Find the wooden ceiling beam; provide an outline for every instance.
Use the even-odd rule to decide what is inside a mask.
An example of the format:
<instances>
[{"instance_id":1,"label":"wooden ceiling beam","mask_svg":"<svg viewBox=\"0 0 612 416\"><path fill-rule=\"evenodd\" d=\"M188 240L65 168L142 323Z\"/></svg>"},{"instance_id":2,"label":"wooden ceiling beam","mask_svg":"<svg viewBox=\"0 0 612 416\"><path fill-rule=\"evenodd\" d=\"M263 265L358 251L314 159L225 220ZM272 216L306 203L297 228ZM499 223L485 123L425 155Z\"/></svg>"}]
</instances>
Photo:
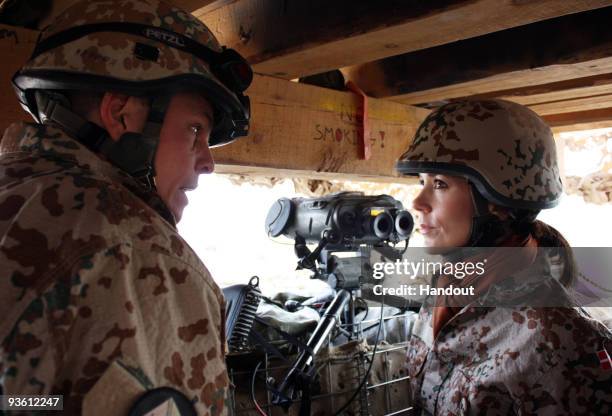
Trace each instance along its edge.
<instances>
[{"instance_id":1,"label":"wooden ceiling beam","mask_svg":"<svg viewBox=\"0 0 612 416\"><path fill-rule=\"evenodd\" d=\"M612 0L557 0L535 1L463 0L388 0L381 3L368 0L321 0L299 1L269 0L240 0L221 7L210 7L194 13L210 27L222 43L238 50L253 64L256 72L289 79L381 59L386 57L423 49L560 16L612 5Z\"/></svg>"},{"instance_id":2,"label":"wooden ceiling beam","mask_svg":"<svg viewBox=\"0 0 612 416\"><path fill-rule=\"evenodd\" d=\"M169 0L178 7L188 12L193 13L204 8L209 6L217 0Z\"/></svg>"},{"instance_id":3,"label":"wooden ceiling beam","mask_svg":"<svg viewBox=\"0 0 612 416\"><path fill-rule=\"evenodd\" d=\"M566 113L577 113L600 109L612 108L612 94L596 96L572 99L550 102L531 105L529 107L541 116L550 115L554 115Z\"/></svg>"},{"instance_id":4,"label":"wooden ceiling beam","mask_svg":"<svg viewBox=\"0 0 612 416\"><path fill-rule=\"evenodd\" d=\"M284 175L290 172L292 176L304 176L312 178L340 178L356 180L387 181L402 181L394 169L397 159L408 147L416 130L429 111L415 107L378 99L368 99L369 129L365 135L372 147L372 157L367 161L360 158L361 109L359 96L353 93L337 91L265 76L257 75L248 91L250 97L253 116L249 136L233 143L213 150L217 172L242 174L247 173L273 176Z\"/></svg>"},{"instance_id":5,"label":"wooden ceiling beam","mask_svg":"<svg viewBox=\"0 0 612 416\"><path fill-rule=\"evenodd\" d=\"M550 125L554 132L585 130L589 130L603 128L612 128L612 107L609 108L599 109L581 112L557 114L553 115L543 116L544 120Z\"/></svg>"},{"instance_id":6,"label":"wooden ceiling beam","mask_svg":"<svg viewBox=\"0 0 612 416\"><path fill-rule=\"evenodd\" d=\"M485 97L498 97L510 100L525 105L532 105L566 100L580 98L600 96L608 94L612 94L612 73L598 76L582 78L554 83L522 88L513 90L499 91L489 94L482 95Z\"/></svg>"},{"instance_id":7,"label":"wooden ceiling beam","mask_svg":"<svg viewBox=\"0 0 612 416\"><path fill-rule=\"evenodd\" d=\"M484 94L495 96L497 92L601 75L612 73L612 32L607 28L612 20L612 6L587 12L557 18L476 38L402 55L355 67L342 69L346 77L352 80L371 96L386 97L408 104L430 104L434 106L446 100Z\"/></svg>"}]
</instances>

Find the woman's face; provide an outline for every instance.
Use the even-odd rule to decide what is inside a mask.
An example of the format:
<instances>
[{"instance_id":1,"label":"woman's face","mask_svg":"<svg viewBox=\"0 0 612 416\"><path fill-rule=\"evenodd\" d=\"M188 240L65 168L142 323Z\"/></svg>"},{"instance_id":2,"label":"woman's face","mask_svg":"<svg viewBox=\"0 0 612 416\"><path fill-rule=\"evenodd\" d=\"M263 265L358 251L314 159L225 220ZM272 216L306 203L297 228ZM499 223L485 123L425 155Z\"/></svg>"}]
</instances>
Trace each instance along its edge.
<instances>
[{"instance_id":1,"label":"woman's face","mask_svg":"<svg viewBox=\"0 0 612 416\"><path fill-rule=\"evenodd\" d=\"M419 177L422 188L420 192L413 202L413 207L417 212L417 223L424 237L425 245L431 254L443 254L456 247L466 246L470 237L474 210L470 187L467 180L461 177L438 174L420 174Z\"/></svg>"}]
</instances>

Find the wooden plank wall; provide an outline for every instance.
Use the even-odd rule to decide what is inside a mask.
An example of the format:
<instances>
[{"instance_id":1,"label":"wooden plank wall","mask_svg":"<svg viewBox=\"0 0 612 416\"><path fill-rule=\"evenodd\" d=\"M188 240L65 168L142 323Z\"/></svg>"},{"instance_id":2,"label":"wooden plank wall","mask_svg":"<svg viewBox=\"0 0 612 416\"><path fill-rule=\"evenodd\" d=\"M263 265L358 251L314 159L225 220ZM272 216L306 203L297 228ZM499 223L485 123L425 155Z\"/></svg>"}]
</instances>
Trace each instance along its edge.
<instances>
[{"instance_id":1,"label":"wooden plank wall","mask_svg":"<svg viewBox=\"0 0 612 416\"><path fill-rule=\"evenodd\" d=\"M398 179L394 166L401 153L408 147L416 129L430 111L381 99L368 99L370 127L366 134L372 149L372 158L367 161L360 159L360 131L362 110L358 96L352 93L336 91L265 76L256 76L249 93L251 97L253 118L250 136L214 151L218 171L237 173L255 173L281 176L291 171L291 175L325 178L329 177L391 181Z\"/></svg>"}]
</instances>

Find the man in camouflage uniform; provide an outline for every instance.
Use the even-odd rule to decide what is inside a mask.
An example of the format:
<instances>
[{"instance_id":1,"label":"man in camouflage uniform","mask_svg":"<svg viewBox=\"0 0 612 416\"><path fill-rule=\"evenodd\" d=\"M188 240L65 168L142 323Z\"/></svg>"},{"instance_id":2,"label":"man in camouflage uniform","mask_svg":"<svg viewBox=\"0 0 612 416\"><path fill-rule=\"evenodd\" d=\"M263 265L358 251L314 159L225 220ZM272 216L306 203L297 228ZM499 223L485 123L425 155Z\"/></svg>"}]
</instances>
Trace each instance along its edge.
<instances>
[{"instance_id":1,"label":"man in camouflage uniform","mask_svg":"<svg viewBox=\"0 0 612 416\"><path fill-rule=\"evenodd\" d=\"M224 304L222 293L199 258L176 232L175 224L187 202L185 192L196 188L198 175L212 172L214 165L209 146L224 144L247 133L249 116L248 99L242 94L253 78L249 65L234 51L220 47L211 32L193 16L158 0L113 1L80 1L63 12L42 35L33 56L12 81L22 103L40 124L14 124L8 128L0 144L0 329L0 384L3 394L63 394L66 414L127 414L134 404L136 414L150 410L151 394L167 415L178 409L183 414L226 415L226 395L229 382L225 365Z\"/></svg>"},{"instance_id":2,"label":"man in camouflage uniform","mask_svg":"<svg viewBox=\"0 0 612 416\"><path fill-rule=\"evenodd\" d=\"M452 297L427 298L414 325L407 357L407 365L415 414L469 415L575 415L612 414L612 375L609 356L612 346L612 334L603 324L588 317L580 307L566 307L572 304L564 286L570 283L564 270L556 280L544 251L537 247L560 246L569 251L566 242L554 230L535 219L540 209L554 206L562 192L552 132L534 112L520 105L501 100L468 100L447 104L433 112L420 126L410 147L400 158L396 168L403 174L420 174L423 181L442 181L427 195L420 193L414 203L429 235L430 246L440 231L426 221L435 222L434 210L452 212L455 207L436 206L435 198L442 202L451 188L443 183L446 178L466 178L474 213L464 245L471 256L479 256L475 247L494 246L495 266L485 268L486 274L470 281L477 288L476 295L461 305ZM539 298L540 303L519 307L512 297L519 285L529 283L524 273L528 268L531 279L537 270L545 296ZM436 248L437 253L452 261L465 260L454 247ZM500 246L519 247L518 258L499 255ZM482 299L492 293L500 295L485 307L479 306ZM446 287L450 279L438 275L433 283L438 287ZM460 283L454 278L455 284L467 285L467 279ZM498 287L506 287L506 292L496 292ZM565 258L567 267L572 260Z\"/></svg>"}]
</instances>

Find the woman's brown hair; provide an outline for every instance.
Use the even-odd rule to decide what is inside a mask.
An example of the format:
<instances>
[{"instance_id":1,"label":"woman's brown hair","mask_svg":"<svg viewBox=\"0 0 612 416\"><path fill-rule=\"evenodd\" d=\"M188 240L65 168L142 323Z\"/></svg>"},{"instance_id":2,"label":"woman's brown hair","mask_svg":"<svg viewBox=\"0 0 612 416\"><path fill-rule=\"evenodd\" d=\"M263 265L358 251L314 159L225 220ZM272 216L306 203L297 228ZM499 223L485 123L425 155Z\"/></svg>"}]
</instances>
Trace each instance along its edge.
<instances>
[{"instance_id":1,"label":"woman's brown hair","mask_svg":"<svg viewBox=\"0 0 612 416\"><path fill-rule=\"evenodd\" d=\"M560 283L567 287L573 283L576 277L577 268L572 249L567 241L560 232L553 227L539 220L536 220L530 223L529 232L538 243L538 247L555 247L559 248L557 254L563 263L563 271L560 278Z\"/></svg>"}]
</instances>

